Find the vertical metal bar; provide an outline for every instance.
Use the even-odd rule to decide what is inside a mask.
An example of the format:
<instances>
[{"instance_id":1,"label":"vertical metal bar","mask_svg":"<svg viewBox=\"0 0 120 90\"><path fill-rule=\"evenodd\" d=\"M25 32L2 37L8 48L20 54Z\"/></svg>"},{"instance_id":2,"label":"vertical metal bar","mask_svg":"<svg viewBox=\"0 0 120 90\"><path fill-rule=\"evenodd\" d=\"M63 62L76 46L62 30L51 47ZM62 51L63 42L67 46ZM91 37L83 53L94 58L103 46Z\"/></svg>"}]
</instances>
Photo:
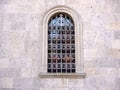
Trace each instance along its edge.
<instances>
[{"instance_id":1,"label":"vertical metal bar","mask_svg":"<svg viewBox=\"0 0 120 90\"><path fill-rule=\"evenodd\" d=\"M55 54L56 52L55 57L55 71L56 69L55 73L57 70L57 54L58 56L57 49L57 25L55 25L55 35L56 33L55 38ZM57 16L56 14L56 18L57 20Z\"/></svg>"},{"instance_id":2,"label":"vertical metal bar","mask_svg":"<svg viewBox=\"0 0 120 90\"><path fill-rule=\"evenodd\" d=\"M67 45L67 26L65 25L64 24L65 28L65 60L66 58L65 63L65 73L67 73L67 57L68 59L67 51L67 47L66 49ZM66 13L65 15L65 21L66 19Z\"/></svg>"},{"instance_id":3,"label":"vertical metal bar","mask_svg":"<svg viewBox=\"0 0 120 90\"><path fill-rule=\"evenodd\" d=\"M52 38L53 34L52 33L53 27L51 25L51 56L52 54L51 63L51 71L53 74L53 36Z\"/></svg>"},{"instance_id":4,"label":"vertical metal bar","mask_svg":"<svg viewBox=\"0 0 120 90\"><path fill-rule=\"evenodd\" d=\"M61 63L60 61L61 65L61 68L60 66L61 70L61 74L62 72L62 62L63 56L62 49L63 51L62 44L63 46L62 42L62 38L63 34L61 33L61 38L60 42L61 48ZM62 32L62 27L60 25L60 31Z\"/></svg>"},{"instance_id":5,"label":"vertical metal bar","mask_svg":"<svg viewBox=\"0 0 120 90\"><path fill-rule=\"evenodd\" d=\"M71 69L72 64L72 60L71 53L71 47L70 50L70 74L72 71L72 67ZM71 30L72 32L71 28L71 24L69 29L70 31L70 47L71 45Z\"/></svg>"}]
</instances>

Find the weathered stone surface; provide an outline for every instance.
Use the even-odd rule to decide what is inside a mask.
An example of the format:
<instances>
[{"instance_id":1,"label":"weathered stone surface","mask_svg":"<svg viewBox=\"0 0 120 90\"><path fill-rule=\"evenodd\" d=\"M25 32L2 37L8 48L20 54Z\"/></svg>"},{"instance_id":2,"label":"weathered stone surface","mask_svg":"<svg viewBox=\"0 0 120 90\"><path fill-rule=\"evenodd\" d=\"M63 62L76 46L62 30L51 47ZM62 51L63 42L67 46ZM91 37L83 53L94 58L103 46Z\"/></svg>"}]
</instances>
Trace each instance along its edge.
<instances>
[{"instance_id":1,"label":"weathered stone surface","mask_svg":"<svg viewBox=\"0 0 120 90\"><path fill-rule=\"evenodd\" d=\"M86 83L90 83L85 85L88 85L86 86L87 90L98 90L96 89L105 90L113 90L115 88L117 90L119 90L119 88L116 83L116 78L110 77L109 76L105 78L104 77L92 78L87 79L86 82ZM109 78L108 79L108 77L109 77ZM110 86L110 87L109 88L109 86Z\"/></svg>"},{"instance_id":2,"label":"weathered stone surface","mask_svg":"<svg viewBox=\"0 0 120 90\"><path fill-rule=\"evenodd\" d=\"M0 88L0 90L17 90L17 89L14 88ZM18 90L19 90L19 89Z\"/></svg>"},{"instance_id":3,"label":"weathered stone surface","mask_svg":"<svg viewBox=\"0 0 120 90\"><path fill-rule=\"evenodd\" d=\"M14 81L13 87L14 86L16 88L33 88L33 79L31 78L14 78L13 82Z\"/></svg>"},{"instance_id":4,"label":"weathered stone surface","mask_svg":"<svg viewBox=\"0 0 120 90\"><path fill-rule=\"evenodd\" d=\"M120 31L116 31L114 34L115 39L116 39L120 40Z\"/></svg>"},{"instance_id":5,"label":"weathered stone surface","mask_svg":"<svg viewBox=\"0 0 120 90\"><path fill-rule=\"evenodd\" d=\"M2 13L0 13L0 31L4 30L3 29L3 27L4 17Z\"/></svg>"},{"instance_id":6,"label":"weathered stone surface","mask_svg":"<svg viewBox=\"0 0 120 90\"><path fill-rule=\"evenodd\" d=\"M9 4L10 2L10 0L0 0L0 4Z\"/></svg>"},{"instance_id":7,"label":"weathered stone surface","mask_svg":"<svg viewBox=\"0 0 120 90\"><path fill-rule=\"evenodd\" d=\"M17 68L0 68L0 77L3 78L11 78L20 77L21 75L21 69Z\"/></svg>"},{"instance_id":8,"label":"weathered stone surface","mask_svg":"<svg viewBox=\"0 0 120 90\"><path fill-rule=\"evenodd\" d=\"M0 59L0 68L9 68L9 59L7 58L4 58Z\"/></svg>"},{"instance_id":9,"label":"weathered stone surface","mask_svg":"<svg viewBox=\"0 0 120 90\"><path fill-rule=\"evenodd\" d=\"M13 88L13 79L11 78L1 78L0 81L0 88Z\"/></svg>"},{"instance_id":10,"label":"weathered stone surface","mask_svg":"<svg viewBox=\"0 0 120 90\"><path fill-rule=\"evenodd\" d=\"M0 90L120 90L120 0L0 0ZM79 79L71 78L39 78L39 73L47 72L47 61L42 61L42 57L44 60L44 52L42 50L43 41L47 43L46 39L42 40L45 33L43 26L43 21L45 16L48 11L59 6L68 7L75 11L81 20L77 20L83 25L79 28L83 31L80 35L83 35L82 41L83 59L84 69L86 74L86 78ZM78 65L78 63L75 64ZM75 56L78 57L80 56Z\"/></svg>"}]
</instances>

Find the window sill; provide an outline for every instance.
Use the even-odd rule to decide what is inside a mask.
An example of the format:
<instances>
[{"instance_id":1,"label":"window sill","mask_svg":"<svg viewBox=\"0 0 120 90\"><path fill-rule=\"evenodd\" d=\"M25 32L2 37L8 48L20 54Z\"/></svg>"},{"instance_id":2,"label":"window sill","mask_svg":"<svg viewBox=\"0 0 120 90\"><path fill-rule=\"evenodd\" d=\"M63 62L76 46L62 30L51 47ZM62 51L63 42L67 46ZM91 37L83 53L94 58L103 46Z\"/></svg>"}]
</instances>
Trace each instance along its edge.
<instances>
[{"instance_id":1,"label":"window sill","mask_svg":"<svg viewBox=\"0 0 120 90\"><path fill-rule=\"evenodd\" d=\"M87 76L86 75L85 73L40 73L39 76L41 78L79 78L83 79Z\"/></svg>"}]
</instances>

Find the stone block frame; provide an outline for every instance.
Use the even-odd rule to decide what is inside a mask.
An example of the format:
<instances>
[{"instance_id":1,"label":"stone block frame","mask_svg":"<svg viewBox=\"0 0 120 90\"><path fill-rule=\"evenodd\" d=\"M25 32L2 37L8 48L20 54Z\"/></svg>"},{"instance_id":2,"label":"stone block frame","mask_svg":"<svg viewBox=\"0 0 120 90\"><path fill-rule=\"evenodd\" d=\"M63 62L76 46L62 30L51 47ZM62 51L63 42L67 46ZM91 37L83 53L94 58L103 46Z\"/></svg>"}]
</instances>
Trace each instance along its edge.
<instances>
[{"instance_id":1,"label":"stone block frame","mask_svg":"<svg viewBox=\"0 0 120 90\"><path fill-rule=\"evenodd\" d=\"M79 15L72 9L68 7L64 6L58 6L56 7L55 7L51 9L48 11L47 12L44 17L43 20L42 26L43 25L41 32L42 36L43 37L40 37L42 41L41 40L42 44L42 48L41 46L42 52L40 49L41 54L40 57L41 55L40 59L41 58L39 62L39 77L85 77L84 69L84 65L83 50L83 42L82 44L83 40L83 38L82 34L83 36L82 27L82 21ZM47 61L48 45L47 46L48 40L47 39L48 35L47 31L48 29L48 22L51 16L59 12L63 12L69 14L72 18L74 22L75 26L75 57L76 57L75 61L76 69L76 73L52 73L54 74L50 73L47 73L47 63L48 59Z\"/></svg>"}]
</instances>

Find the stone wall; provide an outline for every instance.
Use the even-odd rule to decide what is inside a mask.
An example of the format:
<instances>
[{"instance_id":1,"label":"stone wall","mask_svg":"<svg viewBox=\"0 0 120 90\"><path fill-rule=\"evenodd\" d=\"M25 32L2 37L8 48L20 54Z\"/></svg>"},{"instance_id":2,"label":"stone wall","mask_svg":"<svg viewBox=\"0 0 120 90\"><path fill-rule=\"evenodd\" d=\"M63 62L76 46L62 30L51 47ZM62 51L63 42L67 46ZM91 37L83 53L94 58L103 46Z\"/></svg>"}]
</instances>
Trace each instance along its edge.
<instances>
[{"instance_id":1,"label":"stone wall","mask_svg":"<svg viewBox=\"0 0 120 90\"><path fill-rule=\"evenodd\" d=\"M120 90L120 0L0 0L0 90ZM43 19L45 15L51 8L56 7L60 5L71 8L77 12L81 16L82 20L83 28L83 38L84 70L86 74L86 78L80 78L82 79L74 78L41 78L37 75L39 75L39 62L41 59L40 57L42 52L41 49L41 37L42 33L41 32L43 24ZM41 69L42 71L42 66Z\"/></svg>"}]
</instances>

